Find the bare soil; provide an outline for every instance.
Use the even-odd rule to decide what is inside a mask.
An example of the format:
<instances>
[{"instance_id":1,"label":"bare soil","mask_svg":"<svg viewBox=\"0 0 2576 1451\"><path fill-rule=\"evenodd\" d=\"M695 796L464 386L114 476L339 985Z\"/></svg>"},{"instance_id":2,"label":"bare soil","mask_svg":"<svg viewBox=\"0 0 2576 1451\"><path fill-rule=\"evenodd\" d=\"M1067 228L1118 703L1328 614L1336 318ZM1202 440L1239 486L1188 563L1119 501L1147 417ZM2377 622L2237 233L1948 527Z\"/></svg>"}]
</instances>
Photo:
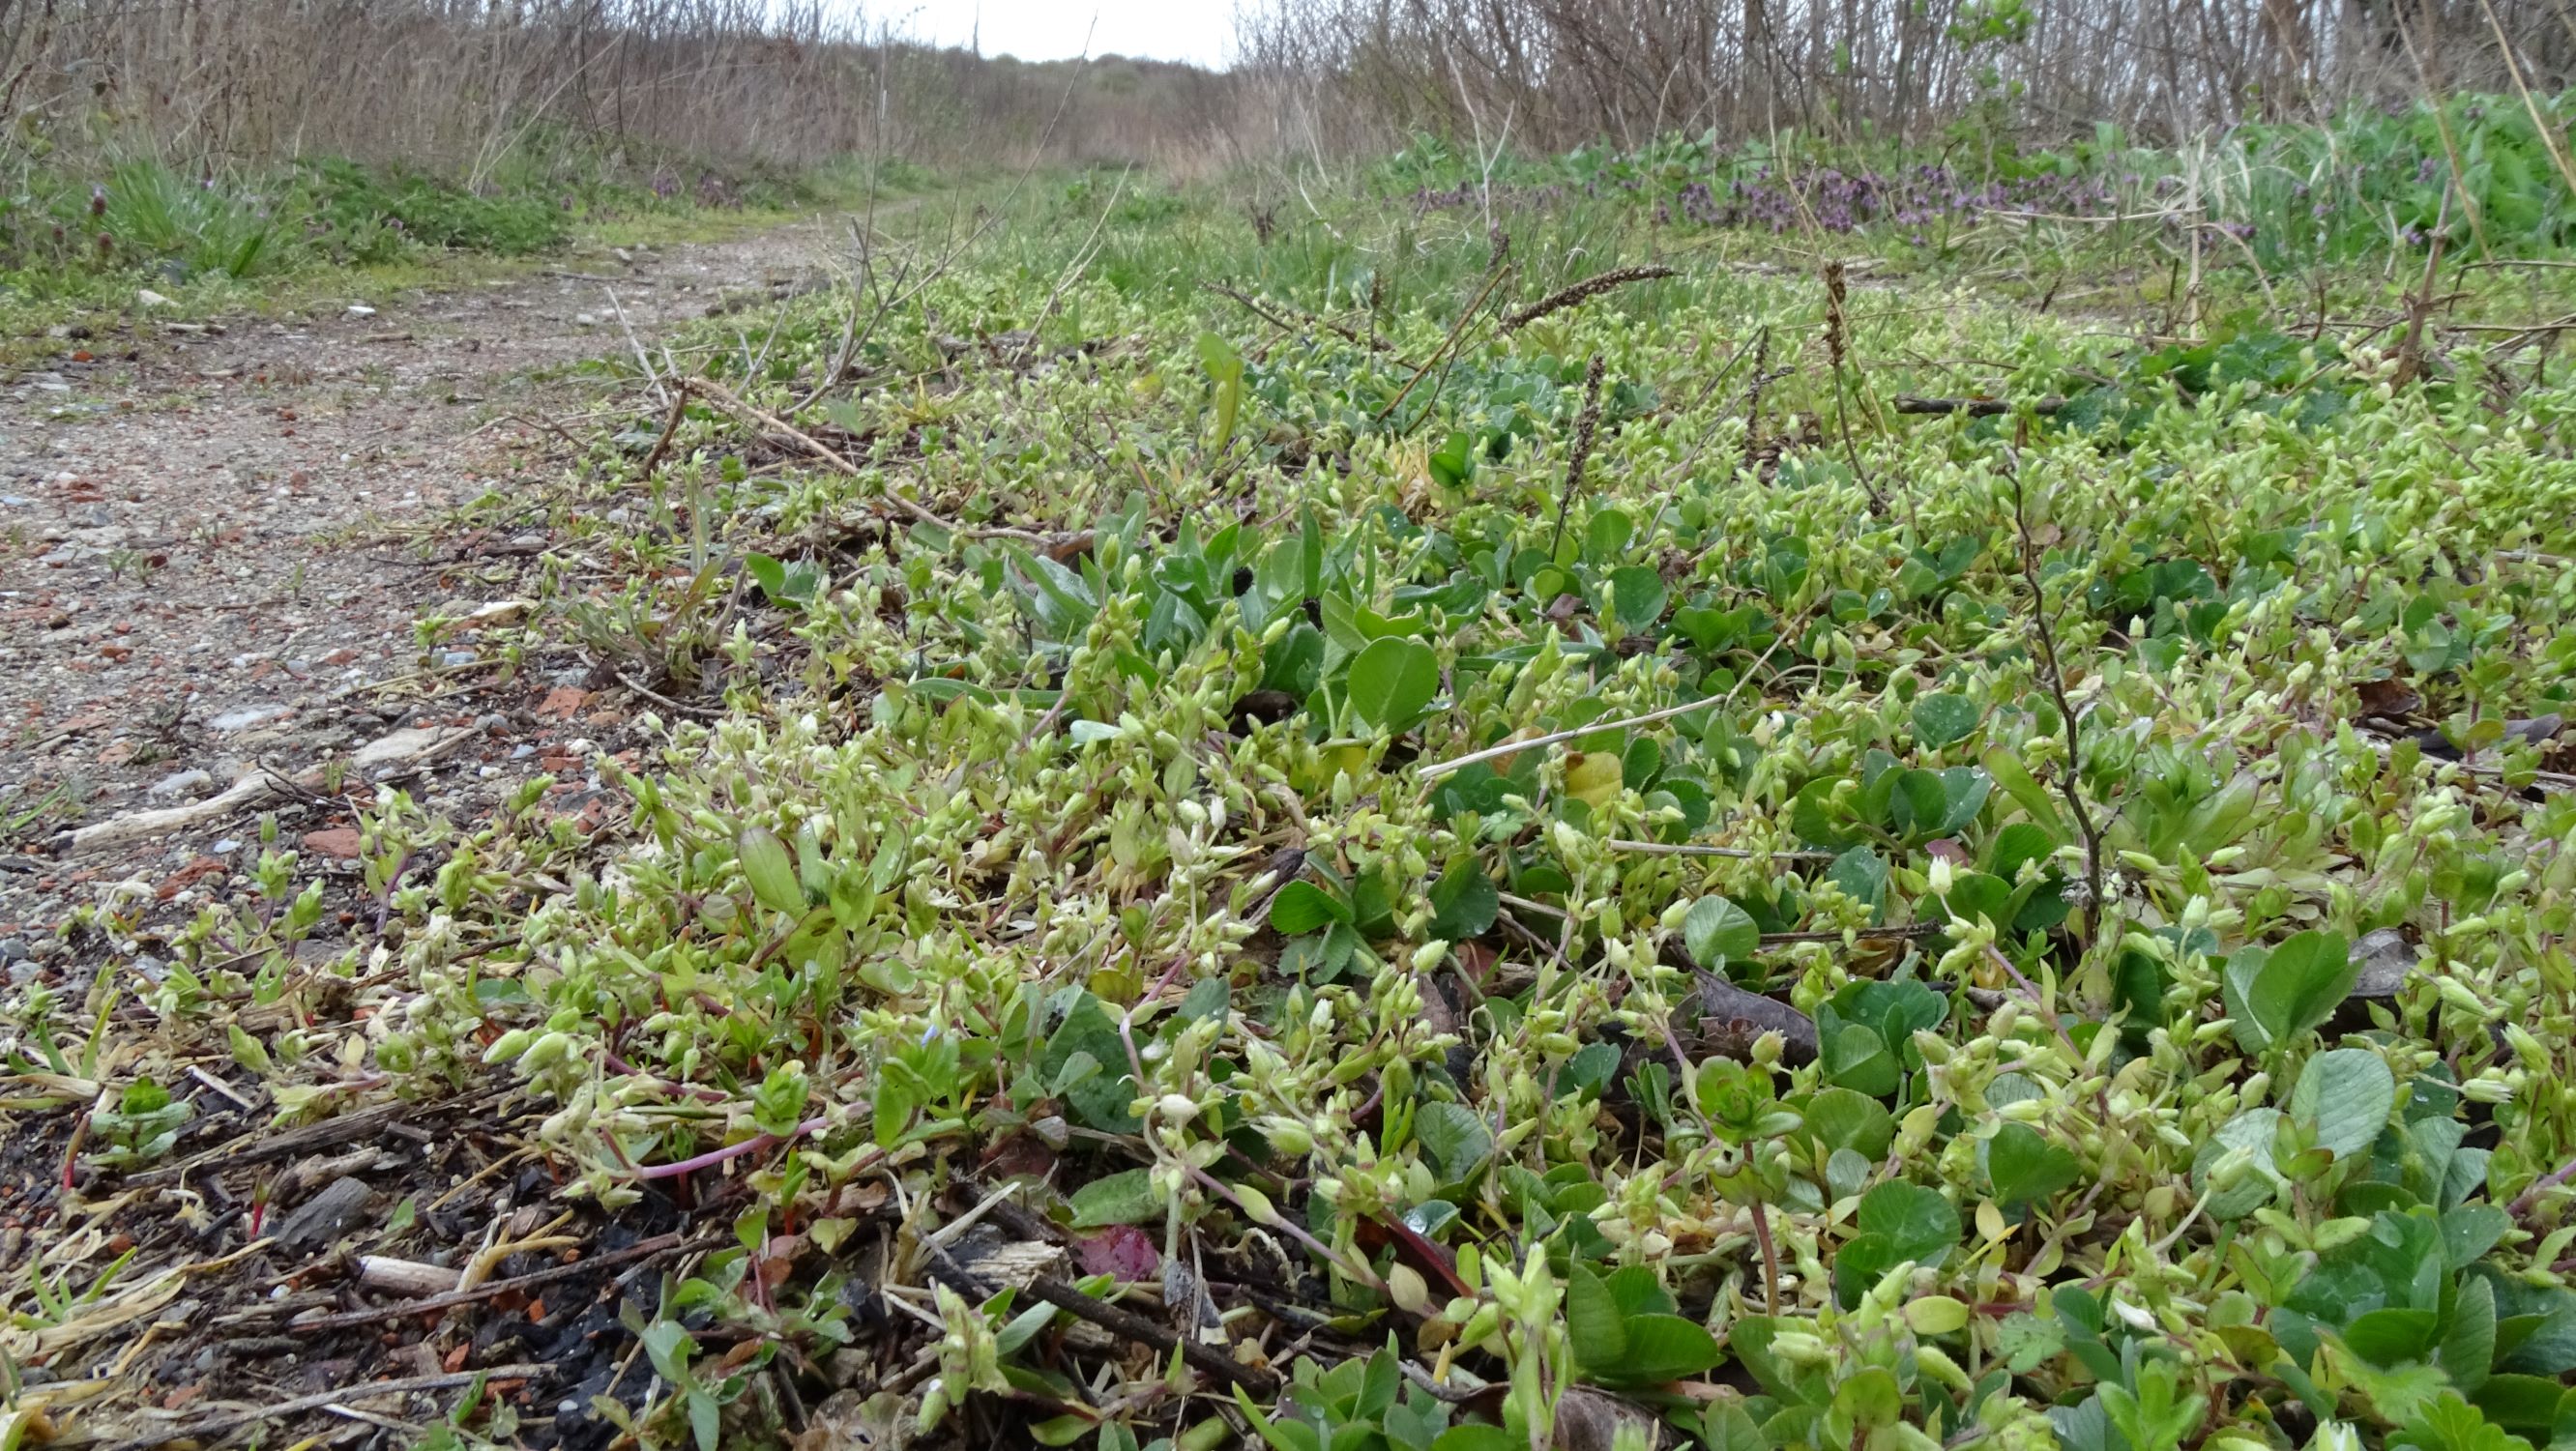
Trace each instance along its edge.
<instances>
[{"instance_id":1,"label":"bare soil","mask_svg":"<svg viewBox=\"0 0 2576 1451\"><path fill-rule=\"evenodd\" d=\"M131 997L168 973L158 956L202 902L242 898L260 851L258 812L272 813L303 878L331 882L329 917L298 957L331 958L373 927L357 879L354 810L375 788L363 779L312 789L316 768L400 730L463 733L462 744L402 780L426 809L468 823L508 787L546 770L566 815L603 805L583 762L616 742L635 701L561 654L502 669L494 642L469 625L424 644L414 626L423 615L508 617L516 583L555 542L547 521L577 441L652 423L650 399L580 362L652 351L680 324L778 294L817 274L820 234L796 228L728 241L582 256L512 281L398 298L358 298L303 321L176 325L145 312L61 341L61 360L0 385L0 1019L41 990L149 1035L150 1013ZM548 1171L504 1127L518 1115L484 1095L324 1117L300 1140L249 1075L218 1059L194 1064L173 1088L194 1114L160 1174L91 1175L75 1137L87 1104L0 1103L0 1283L28 1284L32 1266L77 1294L133 1252L108 1289L50 1323L0 1328L31 1413L91 1444L220 1443L294 1424L334 1445L409 1444L478 1371L499 1369L525 1445L602 1445L615 1429L583 1408L603 1391L637 1403L648 1385L618 1313L636 1295L649 1311L664 1258L695 1247L667 1202L557 1226ZM367 1316L334 1212L379 1226L407 1199L439 1254L463 1264L495 1236L578 1243L579 1250L509 1255L489 1267L493 1284L539 1278L444 1313ZM91 851L78 845L79 828L208 799L249 775L301 783L249 808ZM121 941L64 927L78 908L116 902L136 928ZM459 509L492 496L528 505L480 511L502 523L459 527ZM393 1377L421 1383L407 1396L357 1389Z\"/></svg>"},{"instance_id":2,"label":"bare soil","mask_svg":"<svg viewBox=\"0 0 2576 1451\"><path fill-rule=\"evenodd\" d=\"M549 545L544 529L452 535L445 522L477 497L537 493L556 478L576 432L597 434L597 417L565 417L594 399L570 365L657 345L673 327L811 276L814 235L793 230L722 242L585 256L524 279L404 299L351 299L347 310L300 321L170 326L144 315L64 341L60 363L0 384L0 693L0 945L0 963L24 960L88 884L184 868L228 833L58 861L42 850L68 828L212 796L251 770L295 773L404 724L446 723L402 685L475 672L472 628L425 650L413 627L423 613L466 614L497 602L492 587ZM532 711L550 686L526 681ZM509 744L545 746L551 730Z\"/></svg>"}]
</instances>

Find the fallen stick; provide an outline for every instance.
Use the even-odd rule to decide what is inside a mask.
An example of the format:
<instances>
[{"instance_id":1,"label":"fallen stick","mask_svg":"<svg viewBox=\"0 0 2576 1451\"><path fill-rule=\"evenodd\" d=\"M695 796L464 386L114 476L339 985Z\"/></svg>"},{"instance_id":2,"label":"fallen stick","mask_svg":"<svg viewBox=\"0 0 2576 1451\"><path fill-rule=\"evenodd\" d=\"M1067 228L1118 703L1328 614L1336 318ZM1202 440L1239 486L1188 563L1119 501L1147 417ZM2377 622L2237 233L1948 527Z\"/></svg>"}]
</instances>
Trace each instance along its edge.
<instances>
[{"instance_id":1,"label":"fallen stick","mask_svg":"<svg viewBox=\"0 0 2576 1451\"><path fill-rule=\"evenodd\" d=\"M1925 415L1965 414L1972 417L1990 417L2010 414L2023 405L2010 400L1991 398L1947 398L1900 396L1894 402L1895 411L1900 414ZM2061 411L2067 402L2064 398L2052 396L2031 402L2027 406L2035 413L2047 415Z\"/></svg>"},{"instance_id":2,"label":"fallen stick","mask_svg":"<svg viewBox=\"0 0 2576 1451\"><path fill-rule=\"evenodd\" d=\"M1237 303L1282 331L1294 334L1301 324L1322 328L1356 345L1375 351L1385 351L1389 345L1380 340L1363 337L1355 328L1309 313L1302 313L1293 321L1276 313L1251 296L1231 286L1214 282L1202 282L1202 289Z\"/></svg>"},{"instance_id":3,"label":"fallen stick","mask_svg":"<svg viewBox=\"0 0 2576 1451\"><path fill-rule=\"evenodd\" d=\"M180 1441L203 1442L269 1419L323 1409L336 1403L460 1387L482 1380L533 1380L548 1374L552 1367L540 1364L515 1364L481 1370L412 1377L342 1387L246 1410L220 1413L158 1432L110 1443L105 1451L143 1451Z\"/></svg>"},{"instance_id":4,"label":"fallen stick","mask_svg":"<svg viewBox=\"0 0 2576 1451\"><path fill-rule=\"evenodd\" d=\"M1839 855L1829 851L1786 849L1763 851L1699 843L1664 843L1606 838L1601 844L1614 851L1656 856L1701 857L1753 860L1832 861Z\"/></svg>"},{"instance_id":5,"label":"fallen stick","mask_svg":"<svg viewBox=\"0 0 2576 1451\"><path fill-rule=\"evenodd\" d=\"M397 1101L388 1101L264 1136L248 1135L197 1154L185 1160L124 1176L128 1186L147 1186L181 1182L191 1173L207 1167L224 1170L266 1162L373 1136L408 1113L415 1106Z\"/></svg>"},{"instance_id":6,"label":"fallen stick","mask_svg":"<svg viewBox=\"0 0 2576 1451\"><path fill-rule=\"evenodd\" d=\"M1176 1351L1186 1363L1208 1379L1258 1395L1269 1395L1278 1389L1278 1377L1264 1369L1239 1363L1223 1351L1192 1336L1185 1337L1168 1326L1086 1294L1069 1282L1042 1274L1032 1278L1021 1292L1113 1335L1148 1346L1168 1357ZM990 1296L994 1287L943 1249L930 1246L937 1274L962 1284L980 1296Z\"/></svg>"},{"instance_id":7,"label":"fallen stick","mask_svg":"<svg viewBox=\"0 0 2576 1451\"><path fill-rule=\"evenodd\" d=\"M551 1266L509 1279L489 1281L471 1288L450 1290L403 1302L291 1321L287 1328L300 1334L347 1329L425 1313L433 1313L520 1290L531 1289L593 1271L674 1253L692 1252L713 1248L732 1239L728 1233L688 1240L676 1233L659 1236L569 1263ZM452 1283L460 1272L451 1268L444 1272Z\"/></svg>"},{"instance_id":8,"label":"fallen stick","mask_svg":"<svg viewBox=\"0 0 2576 1451\"><path fill-rule=\"evenodd\" d=\"M358 1260L358 1281L367 1287L420 1298L446 1293L457 1287L460 1271L452 1266L442 1266L388 1256L361 1255Z\"/></svg>"},{"instance_id":9,"label":"fallen stick","mask_svg":"<svg viewBox=\"0 0 2576 1451\"><path fill-rule=\"evenodd\" d=\"M713 381L693 376L677 380L676 386L686 393L692 393L749 422L787 438L849 477L864 478L864 471L850 459L790 423L750 403ZM1006 527L964 527L887 488L880 495L920 523L948 532L1013 539L1042 546L1053 543L1053 537Z\"/></svg>"},{"instance_id":10,"label":"fallen stick","mask_svg":"<svg viewBox=\"0 0 2576 1451\"><path fill-rule=\"evenodd\" d=\"M1213 1379L1261 1395L1277 1390L1277 1377L1241 1363L1195 1338L1185 1338L1166 1326L1088 1295L1069 1283L1041 1275L1028 1284L1027 1294L1116 1336L1149 1345L1166 1356L1176 1349L1192 1368Z\"/></svg>"},{"instance_id":11,"label":"fallen stick","mask_svg":"<svg viewBox=\"0 0 2576 1451\"><path fill-rule=\"evenodd\" d=\"M105 848L217 820L243 809L301 790L317 791L328 783L328 764L313 767L290 779L262 771L247 775L214 797L180 806L146 810L58 834L51 844L57 857ZM385 765L416 769L449 754L478 733L470 728L442 731L414 727L390 733L357 750L343 765L354 776Z\"/></svg>"}]
</instances>

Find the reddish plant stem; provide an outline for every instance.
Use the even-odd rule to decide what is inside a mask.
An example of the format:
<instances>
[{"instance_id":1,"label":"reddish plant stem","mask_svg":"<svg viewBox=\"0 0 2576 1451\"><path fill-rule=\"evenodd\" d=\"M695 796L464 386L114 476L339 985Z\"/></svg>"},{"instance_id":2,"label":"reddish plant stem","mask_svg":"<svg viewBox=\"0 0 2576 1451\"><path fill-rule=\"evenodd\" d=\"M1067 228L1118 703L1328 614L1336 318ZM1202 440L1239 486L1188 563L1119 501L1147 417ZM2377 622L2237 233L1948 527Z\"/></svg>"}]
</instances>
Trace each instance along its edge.
<instances>
[{"instance_id":1,"label":"reddish plant stem","mask_svg":"<svg viewBox=\"0 0 2576 1451\"><path fill-rule=\"evenodd\" d=\"M819 1130L829 1123L829 1116L817 1116L797 1125L792 1133L784 1136L762 1133L744 1141L672 1163L641 1166L635 1170L636 1178L644 1180L674 1178L787 1143Z\"/></svg>"}]
</instances>

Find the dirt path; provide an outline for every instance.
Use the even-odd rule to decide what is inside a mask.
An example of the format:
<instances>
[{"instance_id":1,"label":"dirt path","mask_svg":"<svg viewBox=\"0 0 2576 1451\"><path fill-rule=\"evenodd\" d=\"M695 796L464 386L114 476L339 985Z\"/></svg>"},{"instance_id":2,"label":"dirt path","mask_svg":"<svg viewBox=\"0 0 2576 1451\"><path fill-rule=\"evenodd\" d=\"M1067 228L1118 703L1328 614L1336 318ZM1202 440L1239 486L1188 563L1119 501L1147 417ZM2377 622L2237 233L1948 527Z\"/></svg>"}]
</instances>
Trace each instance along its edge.
<instances>
[{"instance_id":1,"label":"dirt path","mask_svg":"<svg viewBox=\"0 0 2576 1451\"><path fill-rule=\"evenodd\" d=\"M0 971L12 986L46 975L61 914L113 882L140 881L164 902L199 885L214 891L258 853L249 812L168 838L67 854L60 833L127 813L207 799L250 772L296 773L404 727L471 725L437 703L415 709L364 687L423 668L416 617L479 607L473 571L441 571L437 559L523 560L548 545L545 533L487 531L424 556L430 530L458 504L559 478L566 442L544 422L574 388L545 380L578 360L631 353L628 327L649 346L680 324L815 273L820 233L797 228L732 241L582 256L536 276L445 293L347 300L346 310L299 323L248 322L202 329L133 319L114 336L66 337L61 362L0 386ZM487 718L499 760L544 753L565 721L533 710L553 681L520 681L531 698L508 718ZM324 856L355 843L308 810L290 824ZM471 669L472 634L429 652L427 664Z\"/></svg>"}]
</instances>

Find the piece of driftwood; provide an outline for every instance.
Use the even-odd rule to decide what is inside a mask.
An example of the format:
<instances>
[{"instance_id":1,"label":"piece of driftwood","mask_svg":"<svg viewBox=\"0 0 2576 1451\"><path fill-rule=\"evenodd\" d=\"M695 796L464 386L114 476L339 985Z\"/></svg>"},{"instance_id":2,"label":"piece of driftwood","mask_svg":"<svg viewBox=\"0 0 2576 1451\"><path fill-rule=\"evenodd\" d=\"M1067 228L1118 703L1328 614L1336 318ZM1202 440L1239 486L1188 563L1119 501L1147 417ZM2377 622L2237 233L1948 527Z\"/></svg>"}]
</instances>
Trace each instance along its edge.
<instances>
[{"instance_id":1,"label":"piece of driftwood","mask_svg":"<svg viewBox=\"0 0 2576 1451\"><path fill-rule=\"evenodd\" d=\"M458 1268L381 1255L360 1255L358 1259L358 1280L365 1287L418 1297L435 1295L455 1290L460 1274Z\"/></svg>"},{"instance_id":2,"label":"piece of driftwood","mask_svg":"<svg viewBox=\"0 0 2576 1451\"><path fill-rule=\"evenodd\" d=\"M316 766L290 779L265 770L248 774L214 797L183 805L136 812L59 834L51 844L57 856L100 850L214 821L283 796L320 789L327 783L329 766ZM416 769L455 751L478 733L469 727L446 730L410 728L396 731L367 744L349 757L342 768L356 780L379 768L393 766Z\"/></svg>"}]
</instances>

